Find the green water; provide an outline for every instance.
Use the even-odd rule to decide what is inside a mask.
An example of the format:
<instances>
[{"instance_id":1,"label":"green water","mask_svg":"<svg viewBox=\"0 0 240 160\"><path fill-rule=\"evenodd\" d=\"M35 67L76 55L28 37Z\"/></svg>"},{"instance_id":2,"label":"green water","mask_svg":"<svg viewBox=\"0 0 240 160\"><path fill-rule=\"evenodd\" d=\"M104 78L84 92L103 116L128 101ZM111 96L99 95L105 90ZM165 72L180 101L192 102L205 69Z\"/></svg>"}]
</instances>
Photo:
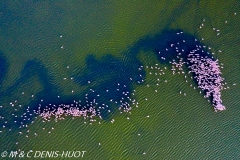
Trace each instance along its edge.
<instances>
[{"instance_id":1,"label":"green water","mask_svg":"<svg viewBox=\"0 0 240 160\"><path fill-rule=\"evenodd\" d=\"M32 134L27 138L23 135L6 131L1 134L0 151L20 149L26 151L31 150L57 150L61 151L82 150L87 151L83 159L196 159L238 159L240 155L239 147L240 123L239 119L240 73L239 35L240 19L240 1L177 1L103 1L99 2L91 1L13 1L1 2L5 7L1 8L0 18L4 19L0 29L0 40L1 48L9 63L9 70L2 85L3 91L13 84L19 76L24 65L29 60L39 59L48 70L53 78L52 82L60 90L63 95L70 95L73 87L76 94L80 93L84 88L68 81L63 81L63 77L69 77L70 73L85 66L85 58L90 53L99 58L108 53L120 58L126 50L142 37L159 33L164 29L181 29L185 32L189 33L200 39L204 38L202 43L212 48L211 50L224 66L222 70L223 76L231 89L222 91L223 104L227 107L226 111L219 113L214 112L211 104L197 91L190 87L190 83L185 83L184 75L172 75L168 69L164 76L160 76L162 81L156 86L158 76L148 74L150 70L146 69L147 76L144 84L135 86L136 98L139 103L138 108L133 108L131 114L115 112L111 118L115 120L114 124L108 121L98 120L102 123L84 124L82 118L73 119L69 118L55 123L54 121L43 123L40 118L33 124L29 126L30 132L38 132L38 137ZM42 85L38 83L39 77L35 76L29 80L29 84L23 84L6 98L1 100L3 104L21 97L21 92L25 91L29 96L42 90ZM139 54L139 58L144 65L153 65L157 62L152 52ZM180 89L188 95L184 96L179 94ZM216 32L212 28L220 29L220 36ZM204 18L205 20L203 28L199 28ZM31 99L21 99L27 103ZM70 72L66 66L70 66ZM156 87L159 91L155 92ZM166 79L167 83L162 80ZM51 134L47 133L51 130Z\"/></svg>"}]
</instances>

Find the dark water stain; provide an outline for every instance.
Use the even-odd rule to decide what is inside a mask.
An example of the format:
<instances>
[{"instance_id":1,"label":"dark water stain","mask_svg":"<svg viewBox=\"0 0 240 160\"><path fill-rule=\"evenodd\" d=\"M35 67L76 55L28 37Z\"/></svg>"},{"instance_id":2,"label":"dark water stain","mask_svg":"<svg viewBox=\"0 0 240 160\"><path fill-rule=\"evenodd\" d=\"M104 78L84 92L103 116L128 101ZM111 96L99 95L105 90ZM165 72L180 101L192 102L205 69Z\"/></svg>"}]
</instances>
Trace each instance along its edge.
<instances>
[{"instance_id":1,"label":"dark water stain","mask_svg":"<svg viewBox=\"0 0 240 160\"><path fill-rule=\"evenodd\" d=\"M122 52L124 58L117 58L109 54L105 55L98 59L92 54L88 55L85 60L85 67L74 74L75 83L81 86L87 86L87 89L78 95L69 96L65 96L60 93L58 88L54 87L52 78L49 76L49 72L41 62L36 60L27 61L21 73L21 77L11 86L6 91L3 96L7 97L15 88L19 88L22 84L26 83L33 76L38 76L39 82L43 87L43 90L35 94L35 99L25 105L19 113L21 114L25 114L25 119L30 119L24 121L23 118L12 118L19 123L9 123L12 128L13 124L17 128L18 125L29 124L36 116L33 111L38 109L40 103L41 105L41 111L47 107L51 110L55 109L57 105L66 104L72 105L74 100L81 101L81 105L87 108L91 106L89 102L97 101L97 110L100 112L103 119L109 121L112 113L113 113L123 104L130 104L133 98L134 89L133 85L142 83L146 76L146 74L143 68L141 68L142 64L140 60L137 57L141 50L142 51L146 52L150 51L158 55L158 60L160 63L170 65L169 61L177 57L177 53L174 48L170 48L171 44L179 44L177 46L179 50L183 50L181 57L186 59L190 51L196 48L196 46L202 46L202 44L192 35L186 33L180 34L176 34L183 32L180 30L165 30L158 34L150 36L143 37L130 47L123 53ZM0 76L0 82L3 80L7 70L5 59L0 57L0 61L4 62L0 69L5 73ZM203 56L212 57L207 53L207 49L204 53L199 51L195 52ZM30 106L30 111L27 113L27 106ZM56 98L59 94L62 98ZM165 56L165 60L160 58ZM40 99L44 99L43 103ZM108 110L112 110L109 114ZM127 92L127 95L122 94ZM101 108L105 107L105 109Z\"/></svg>"},{"instance_id":2,"label":"dark water stain","mask_svg":"<svg viewBox=\"0 0 240 160\"><path fill-rule=\"evenodd\" d=\"M151 36L147 36L139 40L131 49L131 53L135 55L137 55L138 54L140 50L147 52L151 51L152 52L156 54L158 58L158 61L162 64L168 65L170 67L173 65L169 63L169 61L176 60L178 55L178 52L176 52L176 47L182 53L179 57L183 59L184 62L188 62L187 57L188 59L188 55L191 51L195 50L194 54L198 54L202 56L202 57L209 58L213 60L216 60L212 55L210 51L206 48L209 48L198 39L194 36L188 33L186 33L181 30L164 30L159 34L158 34ZM198 84L198 83L196 79L193 79L193 83L197 88ZM205 91L203 91L202 93L203 97L205 95ZM197 50L197 49L200 45L201 49ZM193 77L196 76L193 72L192 74ZM212 101L212 97L210 97L209 100ZM174 44L174 47L171 47L172 44ZM160 58L162 57L166 58L164 59Z\"/></svg>"},{"instance_id":3,"label":"dark water stain","mask_svg":"<svg viewBox=\"0 0 240 160\"><path fill-rule=\"evenodd\" d=\"M138 70L141 65L140 61L135 58L131 58L130 61L124 61L120 59L116 58L109 54L104 56L98 60L92 55L88 55L86 58L86 65L85 70L81 72L76 75L75 82L81 85L88 85L88 80L91 83L98 83L94 86L89 87L96 92L90 92L89 95L93 100L95 98L98 103L108 105L108 110L115 111L118 105L110 102L109 100L119 103L121 99L124 103L130 103L126 96L123 96L123 93L129 92L129 97L131 97L130 95L133 91L133 84L142 81L145 76L145 72L142 70ZM106 110L101 111L103 119L107 119L109 117ZM99 97L96 96L98 93Z\"/></svg>"},{"instance_id":4,"label":"dark water stain","mask_svg":"<svg viewBox=\"0 0 240 160\"><path fill-rule=\"evenodd\" d=\"M52 84L50 83L52 80L48 74L47 70L42 63L36 60L31 60L27 62L26 63L22 71L21 70L21 75L19 79L17 79L15 83L8 88L3 94L2 92L1 98L8 97L13 93L16 88L20 88L23 84L28 84L29 79L34 76L37 76L40 84L42 85L43 89L43 90L33 95L37 98L35 98L27 104L23 104L20 110L18 107L18 113L15 114L19 116L14 118L7 124L12 126L10 127L12 128L16 127L18 128L20 123L21 124L29 124L35 116L30 116L30 114L34 114L33 110L37 108L39 103L41 99L48 99L52 101L54 101L54 95L56 95L56 90ZM28 105L30 108L29 112L27 112ZM23 115L24 113L24 117L20 117L20 115ZM22 119L28 119L29 117L29 120L25 120L25 121ZM17 121L17 123L13 123L13 121Z\"/></svg>"},{"instance_id":5,"label":"dark water stain","mask_svg":"<svg viewBox=\"0 0 240 160\"><path fill-rule=\"evenodd\" d=\"M161 63L169 64L169 61L177 58L177 54L175 47L179 47L178 48L179 51L184 50L184 52L182 52L181 59L182 57L185 61L187 57L187 56L192 50L196 49L196 46L203 46L197 38L192 35L187 33L183 33L183 31L181 30L164 30L159 34L152 36L147 36L141 39L130 49L130 53L133 54L137 55L141 49L142 50L146 52L151 51L158 55L158 59L160 63ZM196 53L200 54L202 56L211 58L212 57L208 54L206 49L202 48L205 52L198 51L194 53ZM161 59L161 57L165 57L167 59L165 60ZM171 44L174 44L174 48L171 47ZM167 47L168 51L165 51ZM160 53L160 54L157 53L161 52ZM184 40L185 42L182 41Z\"/></svg>"}]
</instances>

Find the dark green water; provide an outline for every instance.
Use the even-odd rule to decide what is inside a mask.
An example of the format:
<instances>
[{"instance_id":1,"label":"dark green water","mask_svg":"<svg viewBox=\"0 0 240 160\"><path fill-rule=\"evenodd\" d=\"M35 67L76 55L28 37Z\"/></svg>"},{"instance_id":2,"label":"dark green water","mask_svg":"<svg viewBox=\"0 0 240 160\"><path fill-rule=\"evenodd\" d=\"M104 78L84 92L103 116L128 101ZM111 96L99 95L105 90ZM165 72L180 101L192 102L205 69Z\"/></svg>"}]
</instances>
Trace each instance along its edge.
<instances>
[{"instance_id":1,"label":"dark green water","mask_svg":"<svg viewBox=\"0 0 240 160\"><path fill-rule=\"evenodd\" d=\"M95 89L104 97L100 101L113 98L120 100L116 91L109 94L103 94L104 89L116 89L115 81L127 85L126 90L132 92L136 90L134 97L139 103L138 108L134 107L130 113L120 113L116 111L111 114L106 113L104 120L99 120L91 125L88 123L84 125L84 118L67 119L58 122L52 121L43 123L40 117L32 124L28 123L28 129L20 129L25 133L29 130L30 134L19 134L18 125L1 120L1 125L7 126L2 129L0 151L10 150L57 150L61 151L82 150L87 151L84 159L238 159L239 155L239 101L240 64L239 57L239 14L240 5L238 1L221 2L217 1L176 1L172 2L168 1L123 1L119 2L111 1L56 1L1 1L0 6L0 50L1 74L0 78L1 90L0 95L1 115L8 119L12 120L11 114L24 112L28 105L32 108L36 107L41 99L45 99L43 103L70 103L74 100L82 99L88 88L88 80L93 81L91 88ZM211 47L214 57L224 64L222 71L224 77L230 89L222 91L223 103L228 110L219 113L215 113L211 104L196 90L189 86L194 82L186 83L183 75L172 75L171 70L166 70L163 76L153 74L158 71L146 68L142 71L137 70L139 66L154 66L157 62L161 68L171 68L167 63L160 63L153 51L171 36L164 31L174 32L180 30L192 37L199 39L202 44ZM141 79L138 74L143 75L145 83L137 84ZM179 94L180 89L186 93L186 96ZM11 107L10 102L16 101L16 105ZM133 81L128 81L129 77L133 77ZM118 110L113 104L112 109ZM38 136L33 135L36 131ZM22 107L17 107L20 103ZM114 119L114 123L109 122ZM204 26L200 27L203 22ZM58 94L61 98L57 98Z\"/></svg>"}]
</instances>

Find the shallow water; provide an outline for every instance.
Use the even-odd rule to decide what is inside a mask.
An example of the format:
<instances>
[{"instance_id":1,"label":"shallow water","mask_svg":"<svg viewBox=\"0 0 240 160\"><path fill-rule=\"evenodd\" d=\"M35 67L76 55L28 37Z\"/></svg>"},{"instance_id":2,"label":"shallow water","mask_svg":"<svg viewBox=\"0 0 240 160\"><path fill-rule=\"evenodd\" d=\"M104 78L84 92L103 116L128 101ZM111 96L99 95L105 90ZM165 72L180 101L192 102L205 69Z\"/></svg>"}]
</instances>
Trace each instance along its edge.
<instances>
[{"instance_id":1,"label":"shallow water","mask_svg":"<svg viewBox=\"0 0 240 160\"><path fill-rule=\"evenodd\" d=\"M239 157L239 109L239 66L240 68L238 49L239 44L238 33L240 19L238 11L240 6L238 1L218 2L197 2L179 1L173 4L167 1L135 2L129 1L115 2L107 1L97 2L91 1L71 2L10 1L1 3L0 10L0 41L1 45L0 60L0 78L1 90L0 94L1 116L5 117L0 121L1 127L1 152L5 150L11 151L20 149L24 151L35 150L58 150L62 151L77 150L86 150L85 159L235 159ZM186 84L184 75L172 74L170 70L171 66L160 59L156 53L165 50L167 43L174 43L182 39L191 42L182 47L186 49L192 47L192 43L195 38L203 45L210 47L209 51L215 53L213 58L218 58L220 63L224 64L222 74L231 89L222 91L223 104L227 107L226 111L215 113L211 104L196 90L189 86L190 84L197 85L190 78ZM112 113L102 110L103 120L98 119L92 125L86 120L79 118L72 119L69 117L56 123L53 119L49 122L43 122L39 116L32 125L30 124L34 117L29 115L40 103L44 106L50 104L71 104L75 100L85 102L85 93L89 94L89 99L96 99L100 104L104 103L109 105ZM121 92L130 92L132 99L136 99L139 105L134 104L131 113L119 113L117 104L109 102L110 98L118 102L123 98ZM23 122L28 128L18 128L23 118L13 118L12 113L21 115L29 106L31 111L26 116L31 119ZM146 68L146 66L155 66L156 62L166 73L162 75L156 75L157 69ZM184 37L178 39L174 33L184 31ZM186 96L179 94L179 91L186 92ZM93 94L88 89L96 90ZM129 102L126 97L122 102ZM142 70L138 70L140 66L144 66ZM144 83L137 83L143 79ZM10 102L15 103L14 107ZM20 130L24 134L19 134ZM110 122L114 119L114 123Z\"/></svg>"}]
</instances>

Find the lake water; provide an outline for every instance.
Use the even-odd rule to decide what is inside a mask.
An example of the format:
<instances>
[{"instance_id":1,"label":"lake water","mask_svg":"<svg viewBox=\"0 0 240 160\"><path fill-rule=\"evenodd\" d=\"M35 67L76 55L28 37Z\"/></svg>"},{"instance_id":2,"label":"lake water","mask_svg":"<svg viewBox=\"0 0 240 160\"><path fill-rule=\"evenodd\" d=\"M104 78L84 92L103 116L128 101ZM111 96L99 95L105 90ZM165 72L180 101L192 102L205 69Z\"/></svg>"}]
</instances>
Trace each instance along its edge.
<instances>
[{"instance_id":1,"label":"lake water","mask_svg":"<svg viewBox=\"0 0 240 160\"><path fill-rule=\"evenodd\" d=\"M240 143L239 99L240 95L240 56L239 52L240 2L236 1L221 2L217 1L162 1L104 1L98 2L90 0L74 1L52 1L0 1L0 85L1 89L0 96L0 132L0 152L20 150L26 152L30 150L37 151L87 151L82 159L212 159L238 159L240 155L239 147ZM229 89L222 91L222 101L228 110L221 112L214 112L212 104L199 93L199 89L193 89L197 84L189 78L187 84L183 74L172 74L171 66L160 59L156 53L166 48L164 44L170 41L177 42L183 39L189 42L184 47L192 47L194 39L206 46L208 51L214 53L214 58L225 65L221 70ZM102 110L102 119L96 118L96 122L90 122L81 117L74 118L68 117L57 122L53 119L43 122L43 118L31 116L34 109L51 104L72 104L76 101L86 102L86 93L89 101L94 99L100 104L108 105L110 111ZM119 103L131 103L132 111L128 113L118 111ZM155 69L156 64L166 73L159 76L159 70ZM129 92L131 100L120 93ZM178 39L176 34L183 31L183 37ZM187 95L179 94L180 90ZM28 126L19 128L22 124Z\"/></svg>"}]
</instances>

